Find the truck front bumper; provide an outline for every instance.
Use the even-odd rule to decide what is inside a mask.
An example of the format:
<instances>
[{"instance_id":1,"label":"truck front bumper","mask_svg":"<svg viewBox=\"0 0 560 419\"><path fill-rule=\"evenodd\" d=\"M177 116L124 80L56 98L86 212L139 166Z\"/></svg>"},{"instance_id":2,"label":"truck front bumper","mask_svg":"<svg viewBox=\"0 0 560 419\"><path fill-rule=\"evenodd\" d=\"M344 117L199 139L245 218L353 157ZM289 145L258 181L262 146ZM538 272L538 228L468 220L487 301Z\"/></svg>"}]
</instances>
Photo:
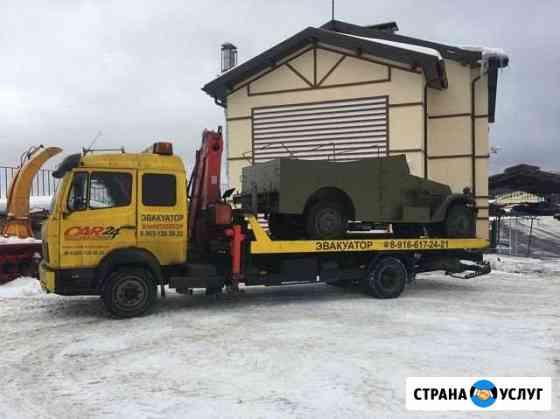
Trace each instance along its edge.
<instances>
[{"instance_id":1,"label":"truck front bumper","mask_svg":"<svg viewBox=\"0 0 560 419\"><path fill-rule=\"evenodd\" d=\"M42 261L39 266L39 278L41 286L44 291L48 293L55 293L55 278L56 276L55 271L50 269L47 265L45 261Z\"/></svg>"},{"instance_id":2,"label":"truck front bumper","mask_svg":"<svg viewBox=\"0 0 560 419\"><path fill-rule=\"evenodd\" d=\"M42 261L39 266L39 278L41 286L46 293L54 293L60 295L98 295L99 291L94 269L87 268L85 269L54 269L49 267L45 261Z\"/></svg>"}]
</instances>

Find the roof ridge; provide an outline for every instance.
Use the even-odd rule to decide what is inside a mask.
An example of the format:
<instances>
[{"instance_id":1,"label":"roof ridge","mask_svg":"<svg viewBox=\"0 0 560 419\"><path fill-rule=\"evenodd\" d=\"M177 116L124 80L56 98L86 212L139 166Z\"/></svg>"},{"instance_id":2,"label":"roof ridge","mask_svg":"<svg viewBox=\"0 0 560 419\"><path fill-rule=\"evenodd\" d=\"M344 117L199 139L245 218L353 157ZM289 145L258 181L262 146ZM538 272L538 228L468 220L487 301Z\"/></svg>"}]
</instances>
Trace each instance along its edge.
<instances>
[{"instance_id":1,"label":"roof ridge","mask_svg":"<svg viewBox=\"0 0 560 419\"><path fill-rule=\"evenodd\" d=\"M373 37L390 41L405 43L435 49L439 51L443 57L454 60L471 64L478 62L481 58L481 54L477 52L463 49L459 47L430 41L394 33L390 33L338 20L332 20L318 27L321 29L340 33L368 37Z\"/></svg>"}]
</instances>

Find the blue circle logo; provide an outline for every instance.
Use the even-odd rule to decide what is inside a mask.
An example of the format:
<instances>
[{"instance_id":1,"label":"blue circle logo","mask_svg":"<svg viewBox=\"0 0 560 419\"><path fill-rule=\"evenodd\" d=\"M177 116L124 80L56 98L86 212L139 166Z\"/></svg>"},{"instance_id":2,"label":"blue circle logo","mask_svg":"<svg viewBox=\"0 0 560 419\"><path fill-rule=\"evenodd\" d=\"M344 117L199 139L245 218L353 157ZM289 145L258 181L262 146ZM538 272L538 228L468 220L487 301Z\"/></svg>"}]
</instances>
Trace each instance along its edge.
<instances>
[{"instance_id":1,"label":"blue circle logo","mask_svg":"<svg viewBox=\"0 0 560 419\"><path fill-rule=\"evenodd\" d=\"M479 380L472 385L470 391L470 397L472 402L477 406L482 408L486 408L494 404L497 398L498 392L497 388L493 383L488 380Z\"/></svg>"}]
</instances>

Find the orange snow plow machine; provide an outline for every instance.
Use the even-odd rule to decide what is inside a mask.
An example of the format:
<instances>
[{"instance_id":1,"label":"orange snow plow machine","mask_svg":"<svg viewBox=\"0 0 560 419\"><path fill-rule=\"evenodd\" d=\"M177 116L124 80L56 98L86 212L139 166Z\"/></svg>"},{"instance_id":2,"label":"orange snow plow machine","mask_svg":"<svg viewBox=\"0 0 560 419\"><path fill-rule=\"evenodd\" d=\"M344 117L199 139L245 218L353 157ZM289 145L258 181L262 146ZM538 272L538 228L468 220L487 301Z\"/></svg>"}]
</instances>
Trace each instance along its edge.
<instances>
[{"instance_id":1,"label":"orange snow plow machine","mask_svg":"<svg viewBox=\"0 0 560 419\"><path fill-rule=\"evenodd\" d=\"M42 251L41 241L33 238L30 211L30 196L35 176L47 160L63 151L57 147L49 147L40 146L29 149L22 157L20 165L9 186L7 195L6 216L4 224L1 230L0 245L0 283L4 283L21 276L36 276L38 264Z\"/></svg>"}]
</instances>

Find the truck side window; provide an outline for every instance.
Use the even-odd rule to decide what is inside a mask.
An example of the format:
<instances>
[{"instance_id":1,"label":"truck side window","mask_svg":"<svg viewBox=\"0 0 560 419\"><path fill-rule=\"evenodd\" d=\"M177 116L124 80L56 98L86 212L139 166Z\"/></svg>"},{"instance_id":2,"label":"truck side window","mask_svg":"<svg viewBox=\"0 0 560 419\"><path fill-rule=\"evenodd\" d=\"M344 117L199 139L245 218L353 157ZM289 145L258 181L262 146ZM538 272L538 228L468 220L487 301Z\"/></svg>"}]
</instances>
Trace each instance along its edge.
<instances>
[{"instance_id":1,"label":"truck side window","mask_svg":"<svg viewBox=\"0 0 560 419\"><path fill-rule=\"evenodd\" d=\"M67 207L71 212L83 210L87 208L87 201L88 179L88 172L75 172L73 176L70 192L68 196Z\"/></svg>"},{"instance_id":2,"label":"truck side window","mask_svg":"<svg viewBox=\"0 0 560 419\"><path fill-rule=\"evenodd\" d=\"M130 205L131 201L132 183L132 177L129 173L111 172L93 172L91 176L90 187L89 207L92 209L110 208L126 206Z\"/></svg>"},{"instance_id":3,"label":"truck side window","mask_svg":"<svg viewBox=\"0 0 560 419\"><path fill-rule=\"evenodd\" d=\"M142 202L144 206L174 206L176 203L176 195L177 191L176 186L176 178L174 175L162 174L144 174L142 177Z\"/></svg>"}]
</instances>

